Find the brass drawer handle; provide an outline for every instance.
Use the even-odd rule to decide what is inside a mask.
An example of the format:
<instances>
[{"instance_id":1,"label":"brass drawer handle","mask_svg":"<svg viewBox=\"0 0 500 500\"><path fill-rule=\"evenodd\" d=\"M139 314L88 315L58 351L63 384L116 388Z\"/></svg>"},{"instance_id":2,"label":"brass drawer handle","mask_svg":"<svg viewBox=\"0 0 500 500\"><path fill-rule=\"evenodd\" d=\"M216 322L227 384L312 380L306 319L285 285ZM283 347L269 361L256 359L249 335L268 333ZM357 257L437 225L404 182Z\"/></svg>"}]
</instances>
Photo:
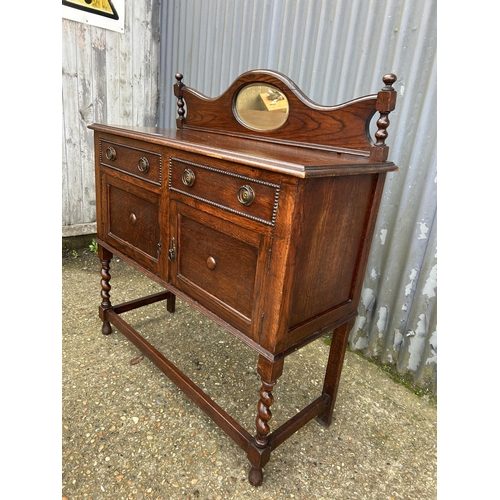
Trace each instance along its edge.
<instances>
[{"instance_id":1,"label":"brass drawer handle","mask_svg":"<svg viewBox=\"0 0 500 500\"><path fill-rule=\"evenodd\" d=\"M113 147L109 146L106 148L105 155L106 159L111 161L115 160L116 156L116 151Z\"/></svg>"},{"instance_id":2,"label":"brass drawer handle","mask_svg":"<svg viewBox=\"0 0 500 500\"><path fill-rule=\"evenodd\" d=\"M135 214L133 213L131 213L129 217L129 219L131 223L131 224L135 225L137 221L137 218Z\"/></svg>"},{"instance_id":3,"label":"brass drawer handle","mask_svg":"<svg viewBox=\"0 0 500 500\"><path fill-rule=\"evenodd\" d=\"M207 259L206 264L207 262L207 266L210 270L214 270L216 266L216 260L211 256Z\"/></svg>"},{"instance_id":4,"label":"brass drawer handle","mask_svg":"<svg viewBox=\"0 0 500 500\"><path fill-rule=\"evenodd\" d=\"M247 185L243 185L238 191L237 196L239 202L246 206L248 206L252 204L255 198L255 194L254 191L251 186Z\"/></svg>"},{"instance_id":5,"label":"brass drawer handle","mask_svg":"<svg viewBox=\"0 0 500 500\"><path fill-rule=\"evenodd\" d=\"M141 173L147 173L150 167L148 159L144 157L141 157L139 160L138 164L138 168Z\"/></svg>"},{"instance_id":6,"label":"brass drawer handle","mask_svg":"<svg viewBox=\"0 0 500 500\"><path fill-rule=\"evenodd\" d=\"M193 186L193 185L195 181L195 174L191 169L187 168L183 171L182 178L182 182L185 186L189 187Z\"/></svg>"},{"instance_id":7,"label":"brass drawer handle","mask_svg":"<svg viewBox=\"0 0 500 500\"><path fill-rule=\"evenodd\" d=\"M175 239L173 236L171 239L171 244L168 251L168 259L170 262L174 262L176 258L177 252L175 241Z\"/></svg>"}]
</instances>

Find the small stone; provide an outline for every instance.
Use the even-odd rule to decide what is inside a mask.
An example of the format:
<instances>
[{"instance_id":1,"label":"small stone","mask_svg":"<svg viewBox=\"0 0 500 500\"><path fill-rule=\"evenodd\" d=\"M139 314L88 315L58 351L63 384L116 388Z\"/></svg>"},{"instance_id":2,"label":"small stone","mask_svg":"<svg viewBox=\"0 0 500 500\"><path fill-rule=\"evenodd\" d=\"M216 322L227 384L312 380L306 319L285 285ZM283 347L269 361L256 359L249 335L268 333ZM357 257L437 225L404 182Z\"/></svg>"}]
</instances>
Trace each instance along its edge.
<instances>
[{"instance_id":1,"label":"small stone","mask_svg":"<svg viewBox=\"0 0 500 500\"><path fill-rule=\"evenodd\" d=\"M139 356L134 358L130 360L130 365L134 365L137 364L144 359L144 356L142 355Z\"/></svg>"}]
</instances>

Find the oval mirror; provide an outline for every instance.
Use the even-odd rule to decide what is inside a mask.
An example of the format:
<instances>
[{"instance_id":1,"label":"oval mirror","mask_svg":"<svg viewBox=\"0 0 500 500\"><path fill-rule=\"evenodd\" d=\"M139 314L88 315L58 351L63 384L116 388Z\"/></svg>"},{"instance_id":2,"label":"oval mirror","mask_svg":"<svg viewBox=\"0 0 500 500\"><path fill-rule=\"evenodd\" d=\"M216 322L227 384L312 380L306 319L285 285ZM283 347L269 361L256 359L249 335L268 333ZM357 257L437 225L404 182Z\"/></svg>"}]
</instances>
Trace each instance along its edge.
<instances>
[{"instance_id":1,"label":"oval mirror","mask_svg":"<svg viewBox=\"0 0 500 500\"><path fill-rule=\"evenodd\" d=\"M289 111L289 105L286 97L280 89L268 84L253 83L244 87L238 94L235 101L234 113L239 122L248 128L259 131L267 131L274 130L282 126L286 122Z\"/></svg>"}]
</instances>

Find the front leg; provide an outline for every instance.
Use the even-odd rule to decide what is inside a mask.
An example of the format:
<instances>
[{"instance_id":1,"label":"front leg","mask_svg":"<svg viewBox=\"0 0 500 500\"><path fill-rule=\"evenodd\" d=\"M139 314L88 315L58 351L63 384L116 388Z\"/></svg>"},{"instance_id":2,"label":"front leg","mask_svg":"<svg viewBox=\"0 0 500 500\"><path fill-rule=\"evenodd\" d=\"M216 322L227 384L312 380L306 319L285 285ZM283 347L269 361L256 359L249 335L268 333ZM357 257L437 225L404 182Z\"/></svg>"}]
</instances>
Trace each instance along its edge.
<instances>
[{"instance_id":1,"label":"front leg","mask_svg":"<svg viewBox=\"0 0 500 500\"><path fill-rule=\"evenodd\" d=\"M111 278L109 271L110 269L110 262L113 256L112 253L100 245L98 245L98 255L101 262L101 273L100 271L101 279L101 304L99 308L99 315L103 323L102 332L105 335L109 335L112 331L111 326L106 317L106 310L111 307L110 294L111 286L109 282Z\"/></svg>"},{"instance_id":2,"label":"front leg","mask_svg":"<svg viewBox=\"0 0 500 500\"><path fill-rule=\"evenodd\" d=\"M277 361L273 362L260 355L258 361L258 372L261 377L262 383L260 391L260 398L257 407L258 412L256 419L256 434L253 441L250 444L248 452L248 458L252 466L251 467L248 478L250 483L255 486L262 484L263 478L263 467L269 461L270 455L270 448L268 435L271 431L268 423L272 416L270 408L274 402L274 398L272 394L272 390L278 379L282 375L284 358Z\"/></svg>"}]
</instances>

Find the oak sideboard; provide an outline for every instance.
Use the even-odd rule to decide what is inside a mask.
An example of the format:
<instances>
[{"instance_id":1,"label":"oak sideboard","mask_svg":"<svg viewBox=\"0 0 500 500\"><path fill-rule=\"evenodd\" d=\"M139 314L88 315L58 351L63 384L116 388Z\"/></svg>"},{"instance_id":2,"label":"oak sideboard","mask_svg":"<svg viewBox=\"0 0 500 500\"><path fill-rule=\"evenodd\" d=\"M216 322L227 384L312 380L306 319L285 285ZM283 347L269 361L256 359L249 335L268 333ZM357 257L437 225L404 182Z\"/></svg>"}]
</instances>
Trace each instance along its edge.
<instances>
[{"instance_id":1,"label":"oak sideboard","mask_svg":"<svg viewBox=\"0 0 500 500\"><path fill-rule=\"evenodd\" d=\"M348 337L355 318L386 174L398 168L388 159L387 130L396 99L395 74L383 76L384 87L378 92L333 107L314 104L288 77L268 69L242 73L220 97L210 98L183 84L183 75L176 74L173 99L177 101L177 128L167 129L93 124L95 147L98 255L101 261L101 303L99 309L103 334L111 334L113 325L201 408L244 450L250 463L249 480L254 486L263 483L263 469L273 450L314 417L325 426L330 426ZM256 398L255 429L248 431L205 393L121 316L124 312L163 300L169 313L175 313L176 296L210 318L258 353L257 371L261 379L260 393ZM333 332L322 391L314 401L271 433L270 422L274 387L282 373L286 357L307 344ZM110 265L114 254L162 286L165 291L116 305L111 302Z\"/></svg>"}]
</instances>

